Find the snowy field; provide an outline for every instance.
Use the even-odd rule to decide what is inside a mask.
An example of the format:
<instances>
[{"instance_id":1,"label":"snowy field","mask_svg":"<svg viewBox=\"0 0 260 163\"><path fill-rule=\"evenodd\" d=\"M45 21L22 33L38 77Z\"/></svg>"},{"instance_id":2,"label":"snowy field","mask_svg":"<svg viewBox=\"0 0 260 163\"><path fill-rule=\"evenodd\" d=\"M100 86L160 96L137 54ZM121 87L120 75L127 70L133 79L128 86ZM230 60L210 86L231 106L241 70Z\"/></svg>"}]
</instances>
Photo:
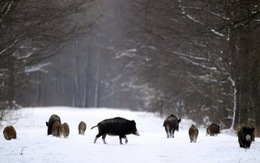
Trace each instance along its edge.
<instances>
[{"instance_id":1,"label":"snowy field","mask_svg":"<svg viewBox=\"0 0 260 163\"><path fill-rule=\"evenodd\" d=\"M74 109L62 107L51 107L47 108L28 108L19 110L17 114L22 117L13 125L16 129L18 138L16 140L6 141L3 136L3 129L7 124L2 122L0 141L0 163L26 163L55 162L70 163L74 162L99 163L129 163L127 162L136 163L165 163L191 163L241 163L245 162L250 163L260 163L260 139L256 137L256 141L251 144L251 148L247 150L240 148L235 134L223 131L220 135L213 137L205 136L205 129L200 129L200 131L197 143L190 143L188 135L188 129L193 121L182 119L179 132L175 132L175 138L167 139L164 129L162 126L164 120L156 115L150 113L125 111L112 109ZM119 137L111 136L106 136L107 145L103 144L102 139L98 139L96 144L92 143L98 131L97 127L90 131L90 128L106 118L111 118L120 116L130 120L135 120L140 136L130 135L127 136L129 141L127 145L119 145ZM69 123L70 129L70 134L67 139L47 136L47 128L45 123L53 113L57 114L61 117L61 121ZM78 123L82 120L87 123L87 130L85 135L79 135L77 129Z\"/></svg>"}]
</instances>

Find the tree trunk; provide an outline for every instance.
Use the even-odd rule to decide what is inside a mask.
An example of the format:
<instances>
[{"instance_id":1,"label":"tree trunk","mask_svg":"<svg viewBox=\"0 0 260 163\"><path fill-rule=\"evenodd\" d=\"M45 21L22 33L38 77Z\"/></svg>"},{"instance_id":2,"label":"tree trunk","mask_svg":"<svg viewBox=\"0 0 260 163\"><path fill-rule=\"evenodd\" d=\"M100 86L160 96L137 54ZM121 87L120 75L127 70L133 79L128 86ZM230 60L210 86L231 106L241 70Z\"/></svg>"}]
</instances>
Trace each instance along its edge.
<instances>
[{"instance_id":1,"label":"tree trunk","mask_svg":"<svg viewBox=\"0 0 260 163\"><path fill-rule=\"evenodd\" d=\"M233 110L232 123L230 129L234 129L234 127L235 127L237 123L238 116L237 112L238 114L237 103L237 95L236 82L231 78L233 77L229 77L228 79L230 82L232 86L233 90Z\"/></svg>"},{"instance_id":2,"label":"tree trunk","mask_svg":"<svg viewBox=\"0 0 260 163\"><path fill-rule=\"evenodd\" d=\"M15 67L14 69L15 62L14 64L15 60L13 57L11 57L9 58L8 69L8 77L7 88L8 86L7 97L8 107L10 107L10 109L13 109L14 105L13 107L13 103L15 100L15 93L16 95L15 90Z\"/></svg>"},{"instance_id":3,"label":"tree trunk","mask_svg":"<svg viewBox=\"0 0 260 163\"><path fill-rule=\"evenodd\" d=\"M258 136L260 136L260 102L260 57L255 57L257 58L254 58L251 71L250 70L252 78L250 90L251 90L251 94L252 106L255 120L256 134Z\"/></svg>"}]
</instances>

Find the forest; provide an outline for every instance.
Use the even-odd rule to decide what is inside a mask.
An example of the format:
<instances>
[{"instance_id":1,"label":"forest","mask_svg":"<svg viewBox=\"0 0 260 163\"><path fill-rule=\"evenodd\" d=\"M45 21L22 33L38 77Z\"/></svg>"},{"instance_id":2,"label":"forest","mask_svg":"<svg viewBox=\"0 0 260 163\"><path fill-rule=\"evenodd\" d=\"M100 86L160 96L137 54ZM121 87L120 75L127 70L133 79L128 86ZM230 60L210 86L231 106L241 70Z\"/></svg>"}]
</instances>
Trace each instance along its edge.
<instances>
[{"instance_id":1,"label":"forest","mask_svg":"<svg viewBox=\"0 0 260 163\"><path fill-rule=\"evenodd\" d=\"M5 115L11 110L21 107L50 106L67 106L81 108L119 108L152 112L158 112L164 115L171 113L191 119L199 124L218 123L224 128L236 129L240 124L244 124L256 127L256 134L260 134L260 4L260 0L225 0L221 1L203 0L59 0L55 1L45 0L0 0L0 121L4 120Z\"/></svg>"}]
</instances>

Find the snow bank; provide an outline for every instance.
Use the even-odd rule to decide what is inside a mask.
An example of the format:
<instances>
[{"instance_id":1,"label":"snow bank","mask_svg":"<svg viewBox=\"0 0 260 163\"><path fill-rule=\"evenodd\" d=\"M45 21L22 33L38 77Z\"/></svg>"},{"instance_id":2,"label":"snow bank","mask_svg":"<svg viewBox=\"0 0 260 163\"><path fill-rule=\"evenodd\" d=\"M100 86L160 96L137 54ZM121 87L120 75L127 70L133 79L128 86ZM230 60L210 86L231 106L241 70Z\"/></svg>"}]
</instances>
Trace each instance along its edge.
<instances>
[{"instance_id":1,"label":"snow bank","mask_svg":"<svg viewBox=\"0 0 260 163\"><path fill-rule=\"evenodd\" d=\"M16 140L6 141L3 136L0 136L0 160L2 163L29 162L84 162L125 162L148 162L152 163L165 162L201 162L199 163L208 162L223 163L228 162L232 163L237 162L260 162L260 139L258 138L252 144L250 149L246 150L239 147L236 135L222 133L215 137L206 136L205 129L200 129L200 131L197 143L189 143L188 130L193 121L183 119L180 124L180 131L175 133L175 139L167 139L164 129L162 126L164 120L156 115L151 113L141 112L136 112L121 110L101 108L102 109L80 109L64 107L49 107L47 108L27 108L19 110L21 117L13 126L16 128L18 138ZM103 119L119 116L136 121L140 136L127 135L129 141L127 145L119 145L119 137L107 136L106 140L108 144L104 145L101 139L98 139L96 144L93 143L95 135L99 132L97 129L90 130L91 127L95 125ZM61 117L61 121L69 123L70 129L70 136L66 139L47 136L47 128L45 123L53 113L57 114ZM87 123L87 130L85 135L79 135L77 129L78 123L82 120ZM3 127L8 124L3 123Z\"/></svg>"}]
</instances>

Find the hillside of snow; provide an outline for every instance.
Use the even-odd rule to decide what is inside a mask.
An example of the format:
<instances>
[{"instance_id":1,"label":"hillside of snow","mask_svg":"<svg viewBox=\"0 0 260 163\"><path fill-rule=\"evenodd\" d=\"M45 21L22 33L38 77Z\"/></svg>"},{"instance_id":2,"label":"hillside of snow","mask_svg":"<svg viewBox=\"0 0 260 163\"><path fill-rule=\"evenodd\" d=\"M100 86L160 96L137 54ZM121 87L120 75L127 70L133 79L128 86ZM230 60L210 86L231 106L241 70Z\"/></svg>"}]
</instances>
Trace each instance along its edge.
<instances>
[{"instance_id":1,"label":"hillside of snow","mask_svg":"<svg viewBox=\"0 0 260 163\"><path fill-rule=\"evenodd\" d=\"M9 124L3 122L1 127L0 146L0 163L33 162L33 163L48 162L86 162L90 163L95 162L118 163L116 162L133 163L145 162L154 163L180 162L207 163L224 163L245 162L256 163L260 162L260 139L258 138L251 144L251 148L246 150L239 147L238 141L236 135L228 132L223 132L215 137L206 136L205 129L200 129L197 143L190 143L188 134L188 130L193 121L182 119L179 132L175 132L175 138L171 138L167 139L164 128L162 127L164 119L155 114L143 112L137 112L113 109L83 109L63 107L49 107L45 108L25 108L17 111L17 115L21 118L13 124L17 133L17 139L9 141L5 140L3 134L3 128ZM95 145L93 142L95 137L98 132L97 128L90 130L91 127L103 120L109 118L117 117L119 116L131 120L135 120L140 136L131 135L127 135L128 141L128 145L120 145L118 136L107 136L105 141L109 144L104 144L100 137ZM47 137L47 128L45 123L53 113L60 116L62 122L67 122L70 127L70 134L67 139L54 137L50 135ZM87 130L85 135L79 135L77 128L80 121L84 120L87 124Z\"/></svg>"}]
</instances>

